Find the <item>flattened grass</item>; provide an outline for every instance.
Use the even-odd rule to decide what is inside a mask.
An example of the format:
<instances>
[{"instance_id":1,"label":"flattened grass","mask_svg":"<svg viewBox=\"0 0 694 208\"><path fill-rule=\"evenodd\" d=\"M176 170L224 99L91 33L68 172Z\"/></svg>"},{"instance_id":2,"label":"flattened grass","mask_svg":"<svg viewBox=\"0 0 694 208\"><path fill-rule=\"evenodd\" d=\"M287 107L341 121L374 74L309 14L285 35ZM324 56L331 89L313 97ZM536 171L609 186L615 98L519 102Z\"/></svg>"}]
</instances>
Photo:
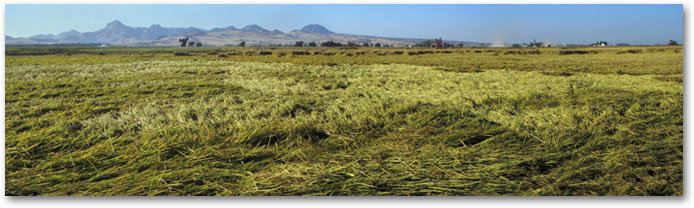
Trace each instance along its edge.
<instances>
[{"instance_id":1,"label":"flattened grass","mask_svg":"<svg viewBox=\"0 0 694 208\"><path fill-rule=\"evenodd\" d=\"M645 70L658 66L656 59L647 59L641 67L623 74L573 70L562 72L566 68L541 70L503 69L481 66L479 72L465 73L426 66L394 64L347 65L300 65L288 63L231 62L224 60L193 60L186 56L178 61L138 61L129 63L36 65L7 65L6 74L6 194L11 195L682 195L683 189L683 87L680 74L661 73ZM572 55L592 67L602 67L601 54ZM615 54L623 57L659 54L646 52L635 54ZM84 60L113 57L86 54ZM541 62L554 59L555 55L539 55Z\"/></svg>"}]
</instances>

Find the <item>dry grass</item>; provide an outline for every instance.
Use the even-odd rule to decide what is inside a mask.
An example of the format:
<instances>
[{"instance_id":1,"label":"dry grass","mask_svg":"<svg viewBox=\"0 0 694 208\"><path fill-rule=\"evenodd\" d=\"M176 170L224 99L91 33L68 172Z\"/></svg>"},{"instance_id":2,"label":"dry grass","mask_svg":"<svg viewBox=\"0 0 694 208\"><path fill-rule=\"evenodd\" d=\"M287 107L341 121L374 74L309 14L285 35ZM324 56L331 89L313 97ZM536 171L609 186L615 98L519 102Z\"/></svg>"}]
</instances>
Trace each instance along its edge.
<instances>
[{"instance_id":1,"label":"dry grass","mask_svg":"<svg viewBox=\"0 0 694 208\"><path fill-rule=\"evenodd\" d=\"M683 94L681 54L664 47L662 51L620 54L616 51L563 55L552 53L563 49L544 50L539 54L513 54L496 56L486 49L472 59L467 52L423 54L412 60L405 49L402 55L370 55L358 66L343 63L358 60L349 56L301 55L268 56L252 55L210 55L174 56L170 53L83 55L8 56L6 60L6 179L6 194L11 195L683 195ZM251 62L261 56L265 61L312 62L309 64L240 62L228 61L240 56ZM442 60L458 60L456 64L473 70L455 70ZM144 60L128 62L133 56L152 56ZM418 62L414 64L372 64L381 60L391 63ZM634 64L634 68L620 66L623 62Z\"/></svg>"}]
</instances>

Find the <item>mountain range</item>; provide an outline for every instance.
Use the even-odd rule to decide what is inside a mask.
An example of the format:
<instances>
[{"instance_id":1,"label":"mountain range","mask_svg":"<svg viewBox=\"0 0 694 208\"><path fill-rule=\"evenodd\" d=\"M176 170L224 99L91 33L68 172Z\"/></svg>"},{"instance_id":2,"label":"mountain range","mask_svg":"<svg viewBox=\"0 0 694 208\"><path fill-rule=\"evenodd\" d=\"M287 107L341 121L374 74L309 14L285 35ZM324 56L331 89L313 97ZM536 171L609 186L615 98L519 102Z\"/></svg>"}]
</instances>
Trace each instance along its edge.
<instances>
[{"instance_id":1,"label":"mountain range","mask_svg":"<svg viewBox=\"0 0 694 208\"><path fill-rule=\"evenodd\" d=\"M90 32L81 32L74 30L67 31L56 35L50 34L36 35L24 38L6 36L6 45L31 45L54 44L85 43L92 43L123 46L180 46L178 39L188 37L190 41L199 42L206 46L215 46L236 45L243 41L249 46L288 45L293 45L296 41L313 42L319 43L327 41L334 41L343 43L352 42L359 44L368 43L372 44L379 43L402 47L419 43L430 39L395 38L335 33L318 24L311 24L299 29L285 33L279 30L269 30L255 24L249 25L239 29L233 26L222 28L214 28L209 30L193 27L163 27L157 23L147 27L129 27L117 20L107 24L104 28ZM448 43L455 44L462 43L467 46L475 46L488 45L484 43L444 40Z\"/></svg>"}]
</instances>

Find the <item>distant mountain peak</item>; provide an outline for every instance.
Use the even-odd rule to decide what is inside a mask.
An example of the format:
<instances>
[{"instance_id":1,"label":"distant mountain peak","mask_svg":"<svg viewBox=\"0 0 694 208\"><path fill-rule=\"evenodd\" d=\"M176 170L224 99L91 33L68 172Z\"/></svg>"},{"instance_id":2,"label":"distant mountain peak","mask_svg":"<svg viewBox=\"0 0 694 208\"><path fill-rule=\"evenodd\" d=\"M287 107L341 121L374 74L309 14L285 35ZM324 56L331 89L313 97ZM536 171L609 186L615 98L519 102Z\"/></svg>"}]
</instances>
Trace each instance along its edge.
<instances>
[{"instance_id":1,"label":"distant mountain peak","mask_svg":"<svg viewBox=\"0 0 694 208\"><path fill-rule=\"evenodd\" d=\"M248 25L242 28L241 30L253 32L270 32L270 31L263 28L256 24L251 24L253 25Z\"/></svg>"},{"instance_id":2,"label":"distant mountain peak","mask_svg":"<svg viewBox=\"0 0 694 208\"><path fill-rule=\"evenodd\" d=\"M208 31L211 32L216 32L228 30L238 30L237 28L232 25L229 26L224 28L214 28Z\"/></svg>"},{"instance_id":3,"label":"distant mountain peak","mask_svg":"<svg viewBox=\"0 0 694 208\"><path fill-rule=\"evenodd\" d=\"M306 33L310 33L327 34L333 34L335 33L322 26L318 24L310 24L305 26L299 31L301 31Z\"/></svg>"},{"instance_id":4,"label":"distant mountain peak","mask_svg":"<svg viewBox=\"0 0 694 208\"><path fill-rule=\"evenodd\" d=\"M118 20L115 20L108 23L109 24L121 24L123 23Z\"/></svg>"},{"instance_id":5,"label":"distant mountain peak","mask_svg":"<svg viewBox=\"0 0 694 208\"><path fill-rule=\"evenodd\" d=\"M72 30L64 32L59 34L59 36L74 35L79 35L80 33L80 32L74 29L72 29Z\"/></svg>"},{"instance_id":6,"label":"distant mountain peak","mask_svg":"<svg viewBox=\"0 0 694 208\"><path fill-rule=\"evenodd\" d=\"M118 20L115 20L111 22L106 25L106 28L117 28L126 27L125 25Z\"/></svg>"}]
</instances>

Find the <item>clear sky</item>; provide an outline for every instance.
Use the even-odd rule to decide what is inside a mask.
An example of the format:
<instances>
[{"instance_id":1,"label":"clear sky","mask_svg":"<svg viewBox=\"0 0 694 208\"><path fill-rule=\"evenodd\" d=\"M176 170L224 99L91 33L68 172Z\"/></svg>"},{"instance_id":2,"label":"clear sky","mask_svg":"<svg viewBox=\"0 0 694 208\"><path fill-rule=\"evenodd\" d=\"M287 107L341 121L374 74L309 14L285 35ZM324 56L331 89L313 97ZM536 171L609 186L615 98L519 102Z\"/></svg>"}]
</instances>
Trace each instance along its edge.
<instances>
[{"instance_id":1,"label":"clear sky","mask_svg":"<svg viewBox=\"0 0 694 208\"><path fill-rule=\"evenodd\" d=\"M333 32L352 34L412 38L441 38L449 40L514 43L529 42L533 40L564 44L577 43L590 43L602 40L612 43L651 44L663 44L672 39L681 43L683 39L683 9L681 4L659 5L390 5L225 5L140 5L131 4L111 5L29 5L7 4L6 9L5 34L14 37L26 37L38 34L56 34L73 29L83 32L94 31L102 28L109 22L117 20L128 26L148 27L153 24L160 24L165 27L196 27L208 29L233 25L239 28L249 24L257 24L269 30L277 29L287 32L311 24L321 24Z\"/></svg>"}]
</instances>

